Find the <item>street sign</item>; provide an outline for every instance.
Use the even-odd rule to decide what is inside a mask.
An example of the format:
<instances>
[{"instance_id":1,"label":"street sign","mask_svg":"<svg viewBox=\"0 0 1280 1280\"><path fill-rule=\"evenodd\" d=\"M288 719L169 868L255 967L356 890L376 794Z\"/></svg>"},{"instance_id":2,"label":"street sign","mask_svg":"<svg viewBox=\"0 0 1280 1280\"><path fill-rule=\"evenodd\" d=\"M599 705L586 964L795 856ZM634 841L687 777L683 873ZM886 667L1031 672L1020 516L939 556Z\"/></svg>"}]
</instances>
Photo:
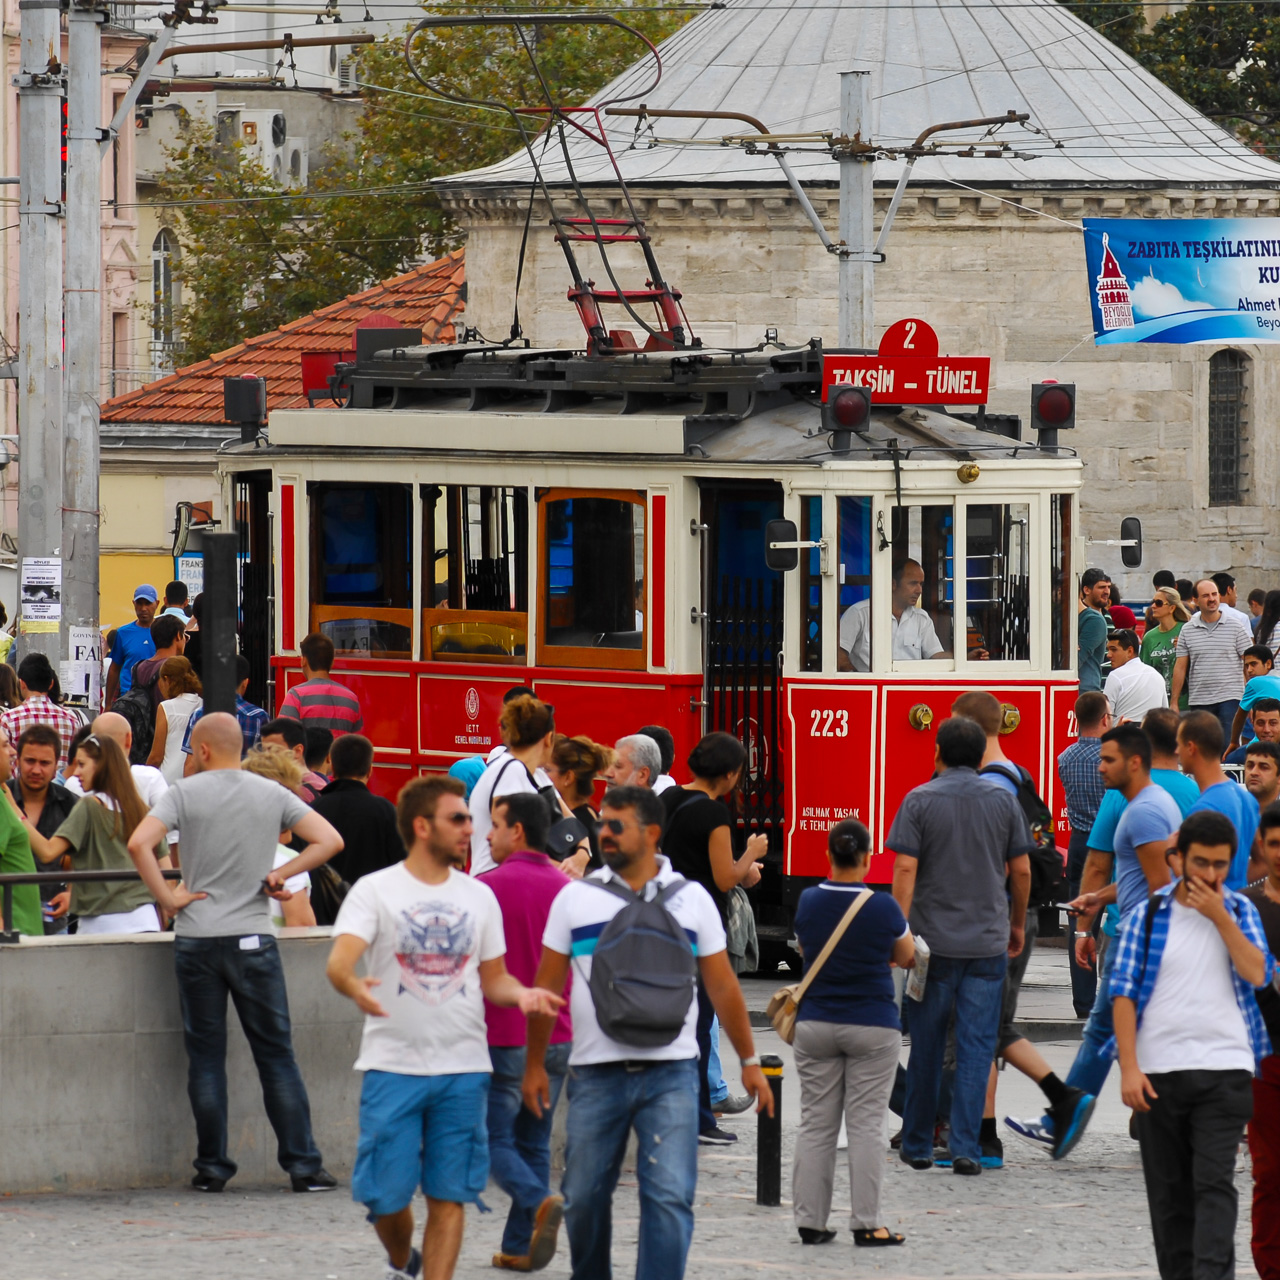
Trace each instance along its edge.
<instances>
[{"instance_id":1,"label":"street sign","mask_svg":"<svg viewBox=\"0 0 1280 1280\"><path fill-rule=\"evenodd\" d=\"M986 404L990 380L990 359L986 357L940 357L936 332L923 320L904 318L885 331L876 356L824 355L823 402L827 400L831 387L844 384L869 388L873 403L918 404Z\"/></svg>"}]
</instances>

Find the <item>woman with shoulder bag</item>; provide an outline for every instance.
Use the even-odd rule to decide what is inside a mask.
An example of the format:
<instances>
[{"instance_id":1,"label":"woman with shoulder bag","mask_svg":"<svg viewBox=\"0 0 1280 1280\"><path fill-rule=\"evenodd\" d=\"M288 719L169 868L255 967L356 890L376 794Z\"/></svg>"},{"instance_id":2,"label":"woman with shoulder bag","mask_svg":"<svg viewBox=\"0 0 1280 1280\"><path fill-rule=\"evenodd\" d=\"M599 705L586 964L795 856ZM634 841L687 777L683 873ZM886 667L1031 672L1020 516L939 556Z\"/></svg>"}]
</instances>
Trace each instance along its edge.
<instances>
[{"instance_id":1,"label":"woman with shoulder bag","mask_svg":"<svg viewBox=\"0 0 1280 1280\"><path fill-rule=\"evenodd\" d=\"M910 967L915 951L911 931L892 895L870 891L864 883L871 855L871 834L861 822L847 818L831 828L828 837L831 878L801 894L793 926L805 961L807 982L796 1013L794 1049L801 1090L801 1124L796 1143L793 1177L794 1218L803 1244L827 1244L837 1233L827 1227L832 1198L838 1138L842 1117L847 1123L852 1227L855 1245L867 1247L899 1245L906 1238L882 1225L880 1200L886 1149L885 1117L901 1048L901 1029L889 964ZM843 929L826 959L819 961L831 938Z\"/></svg>"},{"instance_id":2,"label":"woman with shoulder bag","mask_svg":"<svg viewBox=\"0 0 1280 1280\"><path fill-rule=\"evenodd\" d=\"M470 875L479 875L496 867L487 841L492 825L492 802L505 795L527 793L542 795L553 820L572 819L573 815L555 790L544 768L551 758L555 740L554 707L526 693L503 705L499 723L501 736L507 750L489 763L473 789L469 801L472 823ZM555 853L561 870L574 878L581 877L591 857L584 830L580 830L580 845L575 852L562 858L560 852Z\"/></svg>"},{"instance_id":3,"label":"woman with shoulder bag","mask_svg":"<svg viewBox=\"0 0 1280 1280\"><path fill-rule=\"evenodd\" d=\"M595 870L603 865L598 845L599 814L592 804L596 780L610 764L612 757L610 749L597 744L584 736L558 736L545 769L561 801L586 830L590 853L589 869Z\"/></svg>"}]
</instances>

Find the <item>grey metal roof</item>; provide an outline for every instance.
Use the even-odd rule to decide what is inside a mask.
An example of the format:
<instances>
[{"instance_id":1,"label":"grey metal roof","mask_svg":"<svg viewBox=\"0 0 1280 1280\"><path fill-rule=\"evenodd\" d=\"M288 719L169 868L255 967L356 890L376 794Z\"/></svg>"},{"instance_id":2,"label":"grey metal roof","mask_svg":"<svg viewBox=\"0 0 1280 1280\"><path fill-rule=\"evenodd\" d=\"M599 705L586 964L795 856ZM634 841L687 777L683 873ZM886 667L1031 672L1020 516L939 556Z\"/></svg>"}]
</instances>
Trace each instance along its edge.
<instances>
[{"instance_id":1,"label":"grey metal roof","mask_svg":"<svg viewBox=\"0 0 1280 1280\"><path fill-rule=\"evenodd\" d=\"M1276 185L1280 166L1259 156L1184 101L1056 0L769 0L729 0L726 8L701 14L660 46L664 64L662 83L645 100L650 107L734 110L757 116L773 131L839 130L839 71L865 68L872 72L873 140L886 145L906 143L934 123L1025 110L1062 148L1013 128L1005 133L1037 160L930 158L917 163L912 182L946 179L972 184ZM635 121L614 117L608 128L628 182L671 184L777 184L781 176L772 160L736 149L663 145L627 151ZM529 182L531 167L523 151L493 166L445 182ZM661 137L716 139L739 129L728 122L655 121ZM580 181L606 183L613 177L599 151L580 138L569 146ZM791 165L806 182L837 182L837 165L824 155L792 154ZM652 60L633 67L596 97L601 102L639 89L649 78ZM567 178L558 148L546 150L545 173L557 185ZM901 161L878 161L876 180L896 180Z\"/></svg>"}]
</instances>

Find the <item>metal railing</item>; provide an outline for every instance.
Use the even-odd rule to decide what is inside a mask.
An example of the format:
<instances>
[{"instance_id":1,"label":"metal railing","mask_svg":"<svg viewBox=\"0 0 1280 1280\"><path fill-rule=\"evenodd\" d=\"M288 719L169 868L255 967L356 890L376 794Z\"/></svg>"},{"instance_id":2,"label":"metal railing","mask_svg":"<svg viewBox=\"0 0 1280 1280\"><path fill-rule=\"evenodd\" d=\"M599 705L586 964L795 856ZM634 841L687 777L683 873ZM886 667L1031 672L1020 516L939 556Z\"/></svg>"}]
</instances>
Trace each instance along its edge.
<instances>
[{"instance_id":1,"label":"metal railing","mask_svg":"<svg viewBox=\"0 0 1280 1280\"><path fill-rule=\"evenodd\" d=\"M77 871L73 870L26 873L0 873L0 944L19 943L21 935L13 928L13 890L15 886L31 885L134 881L141 881L141 875L136 871L97 870ZM168 880L182 880L181 870L161 870L161 875Z\"/></svg>"}]
</instances>

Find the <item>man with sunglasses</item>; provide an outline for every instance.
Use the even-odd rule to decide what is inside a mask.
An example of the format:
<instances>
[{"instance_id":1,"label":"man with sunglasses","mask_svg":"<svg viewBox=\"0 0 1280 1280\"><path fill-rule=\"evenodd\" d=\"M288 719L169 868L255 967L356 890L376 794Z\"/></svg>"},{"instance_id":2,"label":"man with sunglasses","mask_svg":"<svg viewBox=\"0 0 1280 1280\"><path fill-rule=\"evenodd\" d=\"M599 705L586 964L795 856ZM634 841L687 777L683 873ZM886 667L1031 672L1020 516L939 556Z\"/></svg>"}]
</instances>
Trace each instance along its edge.
<instances>
[{"instance_id":1,"label":"man with sunglasses","mask_svg":"<svg viewBox=\"0 0 1280 1280\"><path fill-rule=\"evenodd\" d=\"M698 1088L697 1001L691 997L682 1029L670 1043L644 1046L615 1040L602 1031L591 992L593 952L606 927L627 905L626 897L591 881L614 882L649 901L680 879L658 850L665 814L661 799L646 787L611 787L603 799L600 844L606 867L563 889L550 908L536 986L562 992L572 963L575 975L570 998L575 1040L571 1051L564 1210L574 1280L594 1280L611 1274L611 1208L623 1151L632 1128L637 1134L640 1214L637 1280L681 1280L693 1233L698 1143ZM702 885L689 881L663 903L690 941L703 984L741 1060L743 1089L772 1115L774 1099L755 1052L748 1014L738 982L727 958L725 930L714 902ZM524 1088L524 1104L539 1117L551 1106L545 1059L554 1019L540 1016L530 1018Z\"/></svg>"}]
</instances>

